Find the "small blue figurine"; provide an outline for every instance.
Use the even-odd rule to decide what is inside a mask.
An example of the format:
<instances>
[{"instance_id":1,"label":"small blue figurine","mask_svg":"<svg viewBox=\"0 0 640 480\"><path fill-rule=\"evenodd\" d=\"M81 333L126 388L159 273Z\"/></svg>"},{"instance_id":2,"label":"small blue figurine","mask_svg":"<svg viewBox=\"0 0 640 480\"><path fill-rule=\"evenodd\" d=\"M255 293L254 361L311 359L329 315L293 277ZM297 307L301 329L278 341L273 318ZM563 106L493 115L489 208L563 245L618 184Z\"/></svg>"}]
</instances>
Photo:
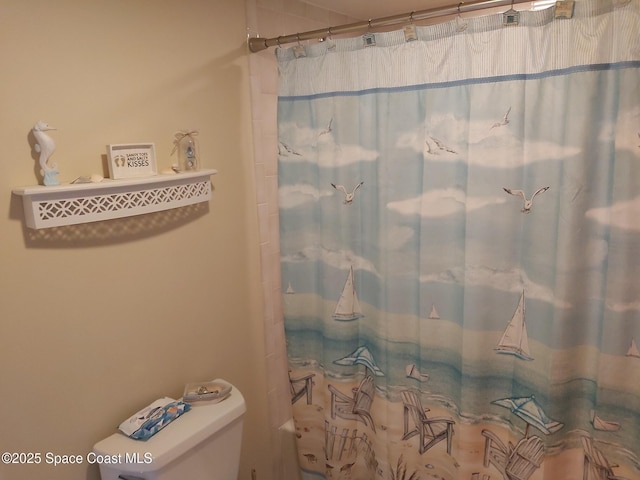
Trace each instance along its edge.
<instances>
[{"instance_id":1,"label":"small blue figurine","mask_svg":"<svg viewBox=\"0 0 640 480\"><path fill-rule=\"evenodd\" d=\"M48 160L55 150L55 144L52 138L45 134L44 132L50 130L54 130L56 129L43 121L38 121L32 129L36 142L34 146L35 151L40 153L39 162L41 168L44 176L44 185L48 186L59 185L60 183L57 177L58 172L56 163L49 167Z\"/></svg>"}]
</instances>

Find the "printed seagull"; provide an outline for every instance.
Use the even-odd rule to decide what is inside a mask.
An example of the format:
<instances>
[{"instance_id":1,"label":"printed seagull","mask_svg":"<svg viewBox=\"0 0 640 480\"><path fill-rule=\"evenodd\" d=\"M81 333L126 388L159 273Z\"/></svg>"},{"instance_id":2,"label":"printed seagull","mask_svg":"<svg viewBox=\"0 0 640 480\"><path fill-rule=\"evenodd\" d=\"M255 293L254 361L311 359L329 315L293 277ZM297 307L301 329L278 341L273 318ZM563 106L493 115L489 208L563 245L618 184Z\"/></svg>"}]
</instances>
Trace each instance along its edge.
<instances>
[{"instance_id":1,"label":"printed seagull","mask_svg":"<svg viewBox=\"0 0 640 480\"><path fill-rule=\"evenodd\" d=\"M321 135L329 134L332 130L332 125L333 119L332 117L326 129L322 130L319 134L318 136L323 136Z\"/></svg>"},{"instance_id":2,"label":"printed seagull","mask_svg":"<svg viewBox=\"0 0 640 480\"><path fill-rule=\"evenodd\" d=\"M278 149L278 154L284 156L292 155L296 155L300 156L302 155L283 142L279 142Z\"/></svg>"},{"instance_id":3,"label":"printed seagull","mask_svg":"<svg viewBox=\"0 0 640 480\"><path fill-rule=\"evenodd\" d=\"M523 190L514 189L510 189L503 187L503 190L508 193L515 196L521 196L524 203L521 212L529 214L532 207L533 200L536 195L543 193L551 187L547 186L548 187L543 187L539 189L533 194L528 201Z\"/></svg>"},{"instance_id":4,"label":"printed seagull","mask_svg":"<svg viewBox=\"0 0 640 480\"><path fill-rule=\"evenodd\" d=\"M425 142L427 149L427 153L437 155L442 151L456 154L457 152L446 145L441 141L429 135ZM428 140L431 140L435 145L435 147L432 147L432 143Z\"/></svg>"},{"instance_id":5,"label":"printed seagull","mask_svg":"<svg viewBox=\"0 0 640 480\"><path fill-rule=\"evenodd\" d=\"M364 182L359 182L361 183L357 184L351 193L347 192L347 191L344 186L340 185L336 185L332 183L331 184L334 188L343 192L345 196L344 202L342 203L346 204L350 204L353 202L356 191L362 186Z\"/></svg>"},{"instance_id":6,"label":"printed seagull","mask_svg":"<svg viewBox=\"0 0 640 480\"><path fill-rule=\"evenodd\" d=\"M510 122L509 121L508 117L511 110L511 107L509 107L503 118L502 122L498 122L493 124L491 128L492 129L496 127L498 127L506 125Z\"/></svg>"}]
</instances>

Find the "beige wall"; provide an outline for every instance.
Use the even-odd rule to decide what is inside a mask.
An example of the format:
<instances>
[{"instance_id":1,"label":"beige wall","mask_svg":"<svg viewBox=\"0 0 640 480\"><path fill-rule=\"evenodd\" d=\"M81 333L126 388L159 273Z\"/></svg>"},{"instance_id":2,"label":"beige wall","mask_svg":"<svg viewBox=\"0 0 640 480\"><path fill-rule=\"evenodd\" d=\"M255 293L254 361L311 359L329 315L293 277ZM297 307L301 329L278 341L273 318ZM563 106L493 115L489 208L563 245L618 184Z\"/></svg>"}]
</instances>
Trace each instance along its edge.
<instances>
[{"instance_id":1,"label":"beige wall","mask_svg":"<svg viewBox=\"0 0 640 480\"><path fill-rule=\"evenodd\" d=\"M186 382L222 377L234 383L244 393L248 406L245 424L240 479L249 480L255 468L259 480L271 479L274 452L267 434L269 428L259 245L252 146L245 4L234 0L0 0L0 136L2 140L0 285L0 451L86 455L95 442L113 433L121 420L163 395L179 397ZM36 184L35 163L29 140L30 127L41 118L59 129L50 133L58 146L52 160L59 164L61 182L68 182L81 175L102 173L106 143L155 142L160 169L175 161L170 155L174 131L187 128L198 129L203 167L218 169L212 201L207 205L106 222L35 231L24 228L20 199L10 193L14 187ZM36 466L0 466L0 480L43 479L98 479L96 466L52 467L43 463Z\"/></svg>"}]
</instances>

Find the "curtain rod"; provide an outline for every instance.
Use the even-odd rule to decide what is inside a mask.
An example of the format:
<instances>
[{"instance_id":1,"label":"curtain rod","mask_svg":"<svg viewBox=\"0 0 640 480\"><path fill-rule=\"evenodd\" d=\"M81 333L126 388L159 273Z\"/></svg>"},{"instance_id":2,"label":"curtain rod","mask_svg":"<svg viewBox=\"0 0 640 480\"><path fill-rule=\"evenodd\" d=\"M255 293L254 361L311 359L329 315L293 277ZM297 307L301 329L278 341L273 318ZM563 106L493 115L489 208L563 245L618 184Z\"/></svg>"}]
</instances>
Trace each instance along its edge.
<instances>
[{"instance_id":1,"label":"curtain rod","mask_svg":"<svg viewBox=\"0 0 640 480\"><path fill-rule=\"evenodd\" d=\"M436 18L490 8L525 3L531 3L531 0L474 0L467 2L461 2L447 6L417 11L375 19L299 33L270 38L252 37L248 38L249 50L254 53L264 50L272 46L278 46L289 43L298 42L305 40L320 39L334 35L359 32L365 33L374 28L414 22L431 18Z\"/></svg>"}]
</instances>

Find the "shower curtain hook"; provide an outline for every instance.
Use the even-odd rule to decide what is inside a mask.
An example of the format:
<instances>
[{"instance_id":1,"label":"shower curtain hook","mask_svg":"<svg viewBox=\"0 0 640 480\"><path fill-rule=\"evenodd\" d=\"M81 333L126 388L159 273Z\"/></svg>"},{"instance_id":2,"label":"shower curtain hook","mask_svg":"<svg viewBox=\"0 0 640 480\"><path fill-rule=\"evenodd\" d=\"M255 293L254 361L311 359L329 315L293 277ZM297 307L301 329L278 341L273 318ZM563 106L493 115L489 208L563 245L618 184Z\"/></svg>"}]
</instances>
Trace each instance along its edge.
<instances>
[{"instance_id":1,"label":"shower curtain hook","mask_svg":"<svg viewBox=\"0 0 640 480\"><path fill-rule=\"evenodd\" d=\"M300 33L296 34L297 43L298 44L293 47L293 52L295 57L298 58L302 57L306 57L306 52L305 48L301 43L300 37Z\"/></svg>"},{"instance_id":2,"label":"shower curtain hook","mask_svg":"<svg viewBox=\"0 0 640 480\"><path fill-rule=\"evenodd\" d=\"M405 26L404 31L405 41L407 42L417 40L417 35L414 17L414 11L411 11L409 18L409 24Z\"/></svg>"},{"instance_id":3,"label":"shower curtain hook","mask_svg":"<svg viewBox=\"0 0 640 480\"><path fill-rule=\"evenodd\" d=\"M332 39L332 27L328 27L325 36L320 39L320 42L324 42Z\"/></svg>"},{"instance_id":4,"label":"shower curtain hook","mask_svg":"<svg viewBox=\"0 0 640 480\"><path fill-rule=\"evenodd\" d=\"M519 16L520 16L519 12L514 9L514 0L511 0L511 6L508 11L503 13L503 26L511 26L518 25L519 21Z\"/></svg>"},{"instance_id":5,"label":"shower curtain hook","mask_svg":"<svg viewBox=\"0 0 640 480\"><path fill-rule=\"evenodd\" d=\"M457 11L457 15L455 20L456 22L456 28L457 32L461 32L465 31L468 25L468 23L462 18L461 13L461 7L464 3L464 1L462 1L458 4Z\"/></svg>"},{"instance_id":6,"label":"shower curtain hook","mask_svg":"<svg viewBox=\"0 0 640 480\"><path fill-rule=\"evenodd\" d=\"M376 44L375 36L371 31L372 24L371 26L372 21L370 18L368 21L368 26L367 31L362 37L364 41L365 46L369 47L377 45Z\"/></svg>"},{"instance_id":7,"label":"shower curtain hook","mask_svg":"<svg viewBox=\"0 0 640 480\"><path fill-rule=\"evenodd\" d=\"M276 42L279 47L281 47L281 42L280 40L281 36L279 36L276 38Z\"/></svg>"}]
</instances>

